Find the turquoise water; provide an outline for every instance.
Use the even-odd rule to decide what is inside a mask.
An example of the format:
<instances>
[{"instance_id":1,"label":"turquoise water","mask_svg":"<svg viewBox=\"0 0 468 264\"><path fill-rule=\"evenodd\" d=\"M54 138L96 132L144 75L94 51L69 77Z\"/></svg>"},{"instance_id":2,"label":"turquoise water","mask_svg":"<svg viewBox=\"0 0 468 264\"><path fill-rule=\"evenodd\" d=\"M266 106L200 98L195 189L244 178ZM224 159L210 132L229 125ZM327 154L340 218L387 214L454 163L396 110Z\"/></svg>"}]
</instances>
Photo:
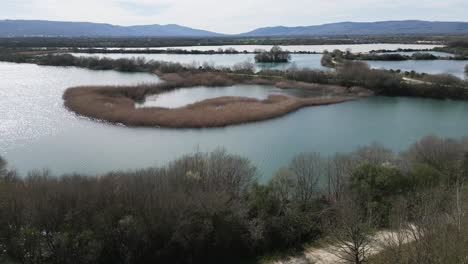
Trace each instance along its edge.
<instances>
[{"instance_id":1,"label":"turquoise water","mask_svg":"<svg viewBox=\"0 0 468 264\"><path fill-rule=\"evenodd\" d=\"M25 64L0 63L0 148L0 154L8 160L11 166L23 173L33 169L50 168L55 174L76 172L89 173L102 173L112 170L123 170L162 165L184 154L198 150L209 151L223 146L227 151L247 157L258 167L260 178L267 179L280 167L286 165L294 155L302 152L315 151L326 155L338 152L346 152L373 142L379 142L396 151L402 150L425 135L432 134L448 137L460 137L468 135L468 102L441 101L425 99L376 97L334 105L305 108L281 118L256 123L211 129L186 129L182 130L149 128L131 128L106 124L79 117L64 109L61 97L64 90L71 86L91 84L128 84L159 81L156 76L148 74L127 74L110 71L92 71L74 68L48 67Z\"/></svg>"}]
</instances>

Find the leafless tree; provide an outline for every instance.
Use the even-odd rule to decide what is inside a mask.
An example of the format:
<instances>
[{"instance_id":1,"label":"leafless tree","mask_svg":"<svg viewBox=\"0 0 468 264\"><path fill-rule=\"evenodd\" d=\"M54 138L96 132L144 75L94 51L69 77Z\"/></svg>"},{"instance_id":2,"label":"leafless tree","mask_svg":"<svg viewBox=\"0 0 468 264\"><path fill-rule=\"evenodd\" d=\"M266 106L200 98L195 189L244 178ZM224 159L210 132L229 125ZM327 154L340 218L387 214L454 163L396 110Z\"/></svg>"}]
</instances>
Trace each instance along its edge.
<instances>
[{"instance_id":1,"label":"leafless tree","mask_svg":"<svg viewBox=\"0 0 468 264\"><path fill-rule=\"evenodd\" d=\"M432 166L437 169L441 171L448 172L453 171L455 165L462 159L463 153L462 145L457 143L457 141L450 139L442 139L435 136L427 136L410 147L406 154L409 160L413 162L417 162L426 164Z\"/></svg>"},{"instance_id":2,"label":"leafless tree","mask_svg":"<svg viewBox=\"0 0 468 264\"><path fill-rule=\"evenodd\" d=\"M375 230L374 221L366 215L360 206L352 196L349 196L341 200L336 207L336 218L333 224L330 225L330 232L329 241L333 246L329 248L330 252L346 263L361 264L367 262L372 250L373 243L374 243L372 235Z\"/></svg>"},{"instance_id":3,"label":"leafless tree","mask_svg":"<svg viewBox=\"0 0 468 264\"><path fill-rule=\"evenodd\" d=\"M295 196L297 200L300 204L305 205L318 195L320 191L319 186L319 179L325 179L325 170L326 168L325 163L320 154L316 153L305 153L294 157L290 164L289 169L291 172L295 182L296 190Z\"/></svg>"},{"instance_id":4,"label":"leafless tree","mask_svg":"<svg viewBox=\"0 0 468 264\"><path fill-rule=\"evenodd\" d=\"M342 195L345 191L345 189L354 167L356 166L356 162L350 155L340 154L335 154L335 156L328 159L327 166L327 171L326 171L328 183L327 182L329 201L336 202L340 200Z\"/></svg>"}]
</instances>

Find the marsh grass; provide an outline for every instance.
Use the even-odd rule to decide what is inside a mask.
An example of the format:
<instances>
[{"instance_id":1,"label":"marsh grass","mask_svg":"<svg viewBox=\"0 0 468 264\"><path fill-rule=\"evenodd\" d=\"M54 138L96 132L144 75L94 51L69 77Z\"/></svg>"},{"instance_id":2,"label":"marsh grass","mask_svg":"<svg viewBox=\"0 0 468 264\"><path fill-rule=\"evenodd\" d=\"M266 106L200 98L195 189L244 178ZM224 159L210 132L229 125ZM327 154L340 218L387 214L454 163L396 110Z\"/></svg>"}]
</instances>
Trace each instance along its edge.
<instances>
[{"instance_id":1,"label":"marsh grass","mask_svg":"<svg viewBox=\"0 0 468 264\"><path fill-rule=\"evenodd\" d=\"M157 84L144 84L136 86L93 86L69 88L64 94L65 106L77 114L114 123L118 123L130 126L157 126L173 128L189 128L220 127L230 125L264 120L279 117L307 106L321 105L339 103L357 98L357 97L371 95L366 89L348 89L344 87L312 84L289 81L275 81L267 79L215 73L183 73L161 75L166 82ZM285 89L291 88L314 89L324 96L309 98L301 98L289 96L271 96L264 100L241 97L222 97L206 100L175 109L153 107L149 108L135 108L135 103L144 101L147 96L167 92L175 89L199 86L215 87L224 86L231 86L235 84L254 84L273 85Z\"/></svg>"}]
</instances>

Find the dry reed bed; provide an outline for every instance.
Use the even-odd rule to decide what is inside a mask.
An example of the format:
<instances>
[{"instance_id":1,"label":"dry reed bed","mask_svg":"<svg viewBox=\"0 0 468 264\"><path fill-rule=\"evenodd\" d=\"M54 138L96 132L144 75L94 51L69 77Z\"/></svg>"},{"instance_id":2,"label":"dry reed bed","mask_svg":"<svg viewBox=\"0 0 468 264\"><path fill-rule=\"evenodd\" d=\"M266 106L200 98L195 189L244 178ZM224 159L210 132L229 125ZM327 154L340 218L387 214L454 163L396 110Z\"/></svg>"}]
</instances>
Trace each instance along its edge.
<instances>
[{"instance_id":1,"label":"dry reed bed","mask_svg":"<svg viewBox=\"0 0 468 264\"><path fill-rule=\"evenodd\" d=\"M217 127L264 120L282 116L306 106L313 106L339 103L355 99L359 97L372 95L368 91L360 88L350 89L343 87L301 83L297 82L272 80L253 77L230 76L223 74L204 73L198 74L183 73L185 74L172 74L160 76L167 82L150 85L126 86L75 87L67 89L63 97L67 108L80 115L113 123L118 123L130 126L155 126L173 128L194 128ZM236 84L257 84L274 85L283 89L292 88L313 89L320 92L323 96L308 98L274 95L264 100L260 100L242 97L222 97L206 100L182 107L173 109L152 107L148 108L135 108L135 102L144 100L147 95L161 93L180 88L199 86L229 86Z\"/></svg>"}]
</instances>

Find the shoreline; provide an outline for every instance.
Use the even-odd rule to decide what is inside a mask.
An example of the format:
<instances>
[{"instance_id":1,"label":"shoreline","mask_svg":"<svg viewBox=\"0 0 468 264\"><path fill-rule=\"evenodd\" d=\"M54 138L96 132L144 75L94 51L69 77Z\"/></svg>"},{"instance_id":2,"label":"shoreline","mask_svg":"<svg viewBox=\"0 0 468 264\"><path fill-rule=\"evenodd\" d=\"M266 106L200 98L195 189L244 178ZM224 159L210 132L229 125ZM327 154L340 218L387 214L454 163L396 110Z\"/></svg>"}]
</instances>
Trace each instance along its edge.
<instances>
[{"instance_id":1,"label":"shoreline","mask_svg":"<svg viewBox=\"0 0 468 264\"><path fill-rule=\"evenodd\" d=\"M372 92L366 89L355 87L350 89L341 86L304 83L292 81L266 79L260 77L231 75L216 73L184 73L180 74L173 74L159 75L166 82L152 85L122 86L92 86L68 88L63 95L64 103L67 109L79 115L93 119L100 120L113 124L119 124L132 127L196 128L213 128L262 121L280 117L296 111L304 107L335 104L357 99L363 97L371 96ZM307 98L279 95L270 95L266 100L261 100L244 97L220 97L208 99L178 108L162 108L156 107L136 108L134 103L143 101L146 96L159 94L181 88L190 88L198 86L212 87L217 86L230 86L246 84L271 85L282 89L295 88L318 91L320 95Z\"/></svg>"}]
</instances>

